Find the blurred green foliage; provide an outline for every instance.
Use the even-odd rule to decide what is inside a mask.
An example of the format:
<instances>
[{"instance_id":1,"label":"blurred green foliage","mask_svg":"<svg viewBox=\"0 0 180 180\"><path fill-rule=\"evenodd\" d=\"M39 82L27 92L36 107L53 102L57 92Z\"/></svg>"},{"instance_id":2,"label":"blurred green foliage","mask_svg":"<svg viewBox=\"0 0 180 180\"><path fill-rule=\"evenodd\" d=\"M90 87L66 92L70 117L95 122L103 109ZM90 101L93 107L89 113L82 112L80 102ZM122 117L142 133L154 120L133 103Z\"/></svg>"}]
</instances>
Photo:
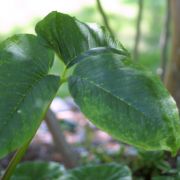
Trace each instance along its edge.
<instances>
[{"instance_id":1,"label":"blurred green foliage","mask_svg":"<svg viewBox=\"0 0 180 180\"><path fill-rule=\"evenodd\" d=\"M135 175L139 177L142 176L148 176L148 172L156 176L165 174L172 175L177 173L175 167L173 170L168 161L168 158L166 154L162 152L138 152L137 156L125 156L125 150L122 144L120 151L113 154L108 154L99 144L99 147L95 146L91 144L93 137L92 131L87 129L87 140L85 144L81 145L88 150L89 155L85 156L82 163L96 163L103 162L101 163L112 162L120 162L129 165ZM160 65L160 38L163 28L163 20L165 12L165 0L147 1L144 0L145 4L144 6L142 26L142 36L140 42L140 54L138 62L140 63L148 69L156 73L158 68ZM105 8L108 19L112 29L115 34L117 39L131 52L133 51L134 42L136 29L136 16L129 16L120 11L109 11ZM87 22L94 22L99 24L103 24L101 16L98 11L96 6L88 6L84 7L77 12L72 12L72 14L82 21ZM34 32L34 28L37 21L39 21L40 17L37 17L24 27L23 28L17 27L19 26L13 28L10 33L6 34L0 34L0 42L6 38L12 34L30 32ZM119 0L119 10L122 6L130 8L131 11L137 12L137 4L138 0ZM57 74L62 74L65 67L63 63L59 59L55 58L54 65L50 73ZM67 84L64 84L60 89L57 95L61 97L65 97L69 95ZM71 128L71 125L67 124L63 124L65 129ZM89 159L90 156L93 159ZM159 178L153 178L156 179L161 179ZM103 0L102 3L103 6Z\"/></svg>"},{"instance_id":2,"label":"blurred green foliage","mask_svg":"<svg viewBox=\"0 0 180 180\"><path fill-rule=\"evenodd\" d=\"M160 48L159 44L163 25L163 20L165 12L165 0L158 0L156 1L144 1L144 5L142 25L142 34L140 42L139 53L140 53L138 62L145 66L148 69L156 73L158 68L160 65ZM123 45L131 52L133 51L134 41L135 37L136 29L135 30L136 24L137 6L138 0L134 1L135 0L119 0L119 11L112 11L104 7L111 27L115 34L117 39L122 42ZM92 5L87 5L83 7L78 11L71 13L75 16L82 21L87 22L94 22L103 25L103 22L100 14L97 9L96 4ZM21 33L27 33L31 32L34 33L34 28L37 21L39 21L40 17L36 17L28 24L24 28L18 26L13 28L10 33L6 34L0 34L0 40L3 40L12 34ZM55 74L61 74L64 68L64 64L57 60L56 59L53 68L51 72ZM68 89L66 85L63 85L57 95L64 97L69 95ZM123 7L125 12L127 9L126 13L120 11ZM132 12L136 12L134 16L132 16ZM102 2L101 2L103 7L103 0Z\"/></svg>"}]
</instances>

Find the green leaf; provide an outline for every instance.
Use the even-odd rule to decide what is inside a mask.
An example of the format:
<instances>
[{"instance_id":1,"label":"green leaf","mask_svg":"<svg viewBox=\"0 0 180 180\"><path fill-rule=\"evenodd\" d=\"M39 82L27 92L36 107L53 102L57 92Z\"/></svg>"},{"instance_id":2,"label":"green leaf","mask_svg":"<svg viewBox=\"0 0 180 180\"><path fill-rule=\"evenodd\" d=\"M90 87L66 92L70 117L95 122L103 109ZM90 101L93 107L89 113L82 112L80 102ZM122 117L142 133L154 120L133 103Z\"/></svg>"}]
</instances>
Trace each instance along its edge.
<instances>
[{"instance_id":1,"label":"green leaf","mask_svg":"<svg viewBox=\"0 0 180 180\"><path fill-rule=\"evenodd\" d=\"M103 28L98 26L95 24L90 24L88 25L84 23L77 20L77 19L66 14L61 13L57 12L54 11L49 14L41 21L36 25L36 33L46 41L47 45L53 49L64 62L67 65L76 57L83 53L84 52L92 48L99 47L118 47L117 43L116 43L111 39ZM125 50L120 43L119 45L124 52Z\"/></svg>"},{"instance_id":2,"label":"green leaf","mask_svg":"<svg viewBox=\"0 0 180 180\"><path fill-rule=\"evenodd\" d=\"M18 165L13 175L10 179L11 180L36 180L34 179L43 180L59 180L60 176L61 177L65 170L64 171L64 167L57 163L53 162L45 162L38 161L34 162L26 162Z\"/></svg>"},{"instance_id":3,"label":"green leaf","mask_svg":"<svg viewBox=\"0 0 180 180\"><path fill-rule=\"evenodd\" d=\"M153 179L151 180L179 180L175 178L176 177L168 176L156 176L151 178Z\"/></svg>"},{"instance_id":4,"label":"green leaf","mask_svg":"<svg viewBox=\"0 0 180 180\"><path fill-rule=\"evenodd\" d=\"M107 132L114 137L124 142L146 150L167 150L175 153L178 149L180 145L180 124L178 111L174 101L158 78L150 73L145 71L137 64L133 64L133 62L129 60L127 56L122 55L112 52L103 50L103 52L92 56L86 56L77 64L73 73L69 80L69 88L72 95L84 114L99 128Z\"/></svg>"},{"instance_id":5,"label":"green leaf","mask_svg":"<svg viewBox=\"0 0 180 180\"><path fill-rule=\"evenodd\" d=\"M73 169L74 170L69 170L67 174L59 179L64 180L131 180L131 173L128 167L126 166L114 163L110 163L112 164L93 165L90 165Z\"/></svg>"},{"instance_id":6,"label":"green leaf","mask_svg":"<svg viewBox=\"0 0 180 180\"><path fill-rule=\"evenodd\" d=\"M38 161L40 162L27 162L19 164L10 180L17 180L15 179L22 180L33 180L38 178L38 180L50 180L48 179L55 180L106 180L131 180L131 173L128 167L124 165L114 163L98 165L91 165L80 167L70 170L65 170L63 166L59 165L58 163L50 162L44 162Z\"/></svg>"},{"instance_id":7,"label":"green leaf","mask_svg":"<svg viewBox=\"0 0 180 180\"><path fill-rule=\"evenodd\" d=\"M20 147L25 143L29 141L35 133L40 124L45 113L50 103L54 97L59 86L60 78L53 75L48 75L48 72L53 62L53 56L52 52L43 47L39 41L36 36L30 35L17 35L8 39L0 44L0 146L0 158L6 155L10 152Z\"/></svg>"}]
</instances>

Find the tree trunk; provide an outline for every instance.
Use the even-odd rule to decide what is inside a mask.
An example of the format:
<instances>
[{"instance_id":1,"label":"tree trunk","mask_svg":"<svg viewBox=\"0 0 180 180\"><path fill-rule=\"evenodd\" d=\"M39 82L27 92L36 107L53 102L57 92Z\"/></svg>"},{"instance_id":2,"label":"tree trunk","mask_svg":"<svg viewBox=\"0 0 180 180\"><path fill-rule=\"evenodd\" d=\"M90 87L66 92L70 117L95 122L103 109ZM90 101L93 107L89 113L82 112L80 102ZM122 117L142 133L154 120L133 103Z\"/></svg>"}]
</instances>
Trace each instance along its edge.
<instances>
[{"instance_id":1,"label":"tree trunk","mask_svg":"<svg viewBox=\"0 0 180 180\"><path fill-rule=\"evenodd\" d=\"M168 89L172 95L175 99L179 108L180 108L180 0L171 0L171 5L170 3L171 8L172 18L173 27L173 31L172 40L173 38L172 47L171 63L169 66L168 73L167 71L165 83Z\"/></svg>"},{"instance_id":2,"label":"tree trunk","mask_svg":"<svg viewBox=\"0 0 180 180\"><path fill-rule=\"evenodd\" d=\"M170 13L171 15L170 6L170 0L166 0L166 12L164 20L164 26L162 32L160 41L161 53L161 66L162 70L161 79L164 81L166 70L168 59L168 45L170 33Z\"/></svg>"}]
</instances>

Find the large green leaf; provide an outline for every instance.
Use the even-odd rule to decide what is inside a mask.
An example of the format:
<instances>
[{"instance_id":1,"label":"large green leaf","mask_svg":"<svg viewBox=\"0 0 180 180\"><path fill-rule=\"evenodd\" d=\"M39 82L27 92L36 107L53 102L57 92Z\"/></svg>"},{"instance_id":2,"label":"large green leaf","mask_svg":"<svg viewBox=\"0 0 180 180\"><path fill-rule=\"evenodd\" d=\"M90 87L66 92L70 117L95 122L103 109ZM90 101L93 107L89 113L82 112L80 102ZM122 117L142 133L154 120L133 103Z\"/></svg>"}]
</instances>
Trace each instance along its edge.
<instances>
[{"instance_id":1,"label":"large green leaf","mask_svg":"<svg viewBox=\"0 0 180 180\"><path fill-rule=\"evenodd\" d=\"M174 101L158 78L150 73L145 71L137 65L132 63L127 57L113 52L103 50L102 53L85 56L77 65L72 75L69 80L69 84L70 92L81 109L88 118L98 127L112 135L114 137L127 143L146 150L168 150L174 153L176 152L180 145L180 124L178 111Z\"/></svg>"},{"instance_id":2,"label":"large green leaf","mask_svg":"<svg viewBox=\"0 0 180 180\"><path fill-rule=\"evenodd\" d=\"M92 48L97 47L103 46L108 47L116 47L118 46L108 35L103 28L98 26L95 24L88 25L77 20L77 19L66 14L61 13L57 12L52 12L49 14L41 21L36 25L36 30L37 34L45 40L49 47L50 47L55 50L55 51L62 59L67 66L73 59L81 54L86 51ZM121 44L119 42L119 47L123 48Z\"/></svg>"},{"instance_id":3,"label":"large green leaf","mask_svg":"<svg viewBox=\"0 0 180 180\"><path fill-rule=\"evenodd\" d=\"M69 170L67 174L60 178L60 180L131 180L131 173L128 167L123 165L112 163L110 164L94 165L90 165L74 169L73 170Z\"/></svg>"},{"instance_id":4,"label":"large green leaf","mask_svg":"<svg viewBox=\"0 0 180 180\"><path fill-rule=\"evenodd\" d=\"M53 60L53 56L52 52L43 47L39 41L36 36L30 35L17 35L8 39L0 44L0 158L19 147L31 139L40 124L44 114L53 98L54 97L59 86L59 77L52 75L48 75L49 68L51 67Z\"/></svg>"},{"instance_id":5,"label":"large green leaf","mask_svg":"<svg viewBox=\"0 0 180 180\"><path fill-rule=\"evenodd\" d=\"M59 165L58 163L52 162L44 162L39 161L35 162L26 162L18 165L13 175L10 179L11 180L47 180L59 180L62 175L64 172L65 171L63 166Z\"/></svg>"}]
</instances>

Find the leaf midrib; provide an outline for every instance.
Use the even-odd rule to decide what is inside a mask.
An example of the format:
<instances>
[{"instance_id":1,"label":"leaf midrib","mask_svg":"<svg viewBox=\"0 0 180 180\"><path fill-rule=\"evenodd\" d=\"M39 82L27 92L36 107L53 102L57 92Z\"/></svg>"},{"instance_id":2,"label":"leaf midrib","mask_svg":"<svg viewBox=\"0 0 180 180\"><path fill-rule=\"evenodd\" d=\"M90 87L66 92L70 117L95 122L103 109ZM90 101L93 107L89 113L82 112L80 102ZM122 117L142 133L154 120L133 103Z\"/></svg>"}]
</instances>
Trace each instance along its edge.
<instances>
[{"instance_id":1,"label":"leaf midrib","mask_svg":"<svg viewBox=\"0 0 180 180\"><path fill-rule=\"evenodd\" d=\"M76 74L77 75L73 75L73 76L89 82L91 84L98 88L99 88L114 98L115 98L126 104L133 109L138 112L142 114L142 116L146 117L145 118L150 120L151 122L151 119L144 113L130 104L126 101L120 97L113 94L108 90L104 88L98 84L91 80L86 77L79 76Z\"/></svg>"},{"instance_id":2,"label":"leaf midrib","mask_svg":"<svg viewBox=\"0 0 180 180\"><path fill-rule=\"evenodd\" d=\"M21 97L20 99L12 108L12 109L8 114L6 119L6 123L1 127L0 131L1 133L1 131L4 127L4 126L8 126L7 125L10 121L11 117L12 119L14 115L16 111L17 111L24 100L28 95L29 93L36 85L37 84L44 78L48 75L47 74L41 75L39 76L41 77L35 80L34 81L31 85L30 84L23 95L22 99Z\"/></svg>"}]
</instances>

